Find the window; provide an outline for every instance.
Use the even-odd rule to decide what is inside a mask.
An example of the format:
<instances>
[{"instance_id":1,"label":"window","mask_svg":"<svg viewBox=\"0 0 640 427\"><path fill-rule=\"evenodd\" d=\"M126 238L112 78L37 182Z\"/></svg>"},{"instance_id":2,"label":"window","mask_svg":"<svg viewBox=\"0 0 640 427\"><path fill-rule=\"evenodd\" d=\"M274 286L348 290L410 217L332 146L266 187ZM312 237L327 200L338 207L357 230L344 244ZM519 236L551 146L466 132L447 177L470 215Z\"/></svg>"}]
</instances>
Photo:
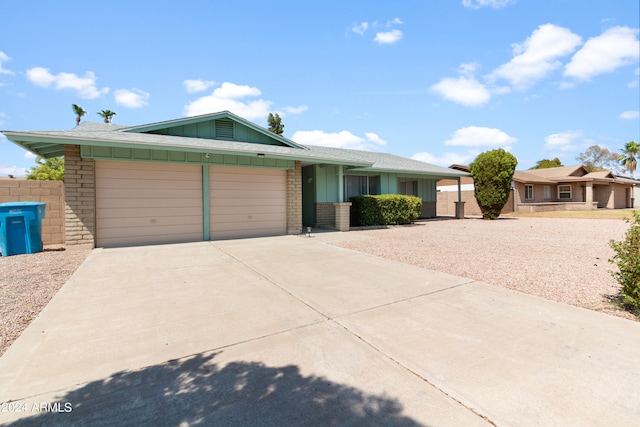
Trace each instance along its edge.
<instances>
[{"instance_id":1,"label":"window","mask_svg":"<svg viewBox=\"0 0 640 427\"><path fill-rule=\"evenodd\" d=\"M398 190L399 194L417 196L418 181L414 180L412 181L400 181Z\"/></svg>"},{"instance_id":2,"label":"window","mask_svg":"<svg viewBox=\"0 0 640 427\"><path fill-rule=\"evenodd\" d=\"M552 199L551 185L545 185L544 188L544 200L548 200Z\"/></svg>"},{"instance_id":3,"label":"window","mask_svg":"<svg viewBox=\"0 0 640 427\"><path fill-rule=\"evenodd\" d=\"M533 185L525 185L525 199L528 200L533 200L534 198L534 189Z\"/></svg>"},{"instance_id":4,"label":"window","mask_svg":"<svg viewBox=\"0 0 640 427\"><path fill-rule=\"evenodd\" d=\"M375 195L379 194L379 176L362 176L344 175L344 193L345 201L349 201L350 197L362 195Z\"/></svg>"},{"instance_id":5,"label":"window","mask_svg":"<svg viewBox=\"0 0 640 427\"><path fill-rule=\"evenodd\" d=\"M571 200L572 198L572 186L570 185L559 185L558 188L558 199L563 200Z\"/></svg>"}]
</instances>

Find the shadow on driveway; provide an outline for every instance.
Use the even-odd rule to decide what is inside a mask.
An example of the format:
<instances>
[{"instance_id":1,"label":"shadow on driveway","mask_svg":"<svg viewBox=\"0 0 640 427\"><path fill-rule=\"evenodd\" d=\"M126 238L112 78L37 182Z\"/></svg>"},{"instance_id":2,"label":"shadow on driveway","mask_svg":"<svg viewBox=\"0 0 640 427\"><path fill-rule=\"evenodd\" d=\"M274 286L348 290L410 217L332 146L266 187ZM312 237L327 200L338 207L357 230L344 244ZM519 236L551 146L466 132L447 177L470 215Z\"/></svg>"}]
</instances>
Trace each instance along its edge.
<instances>
[{"instance_id":1,"label":"shadow on driveway","mask_svg":"<svg viewBox=\"0 0 640 427\"><path fill-rule=\"evenodd\" d=\"M170 361L135 371L119 372L107 378L92 382L60 396L50 408L57 412L41 412L36 415L13 422L9 426L128 425L271 425L275 426L294 425L315 425L418 426L422 424L402 415L403 407L396 399L381 395L371 395L352 387L339 384L318 376L303 376L296 365L272 367L256 362L233 362L221 367L213 361L220 352L197 355L184 359ZM32 406L40 403L24 403ZM28 413L33 407L27 407Z\"/></svg>"}]
</instances>

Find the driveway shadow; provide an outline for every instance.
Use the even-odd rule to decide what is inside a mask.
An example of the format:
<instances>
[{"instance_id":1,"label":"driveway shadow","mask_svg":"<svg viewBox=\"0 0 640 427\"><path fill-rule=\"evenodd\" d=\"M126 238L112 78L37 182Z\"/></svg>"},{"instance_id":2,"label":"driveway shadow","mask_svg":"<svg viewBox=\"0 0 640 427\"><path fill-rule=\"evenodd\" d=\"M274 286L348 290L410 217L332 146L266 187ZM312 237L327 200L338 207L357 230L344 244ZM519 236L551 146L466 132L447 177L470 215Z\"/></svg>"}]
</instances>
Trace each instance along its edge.
<instances>
[{"instance_id":1,"label":"driveway shadow","mask_svg":"<svg viewBox=\"0 0 640 427\"><path fill-rule=\"evenodd\" d=\"M381 395L371 395L352 387L333 382L323 377L302 375L297 365L270 367L258 362L233 362L222 367L212 361L219 353L213 353L172 361L135 371L116 373L110 377L89 383L56 399L58 412L44 412L7 424L11 426L103 426L124 425L183 426L190 425L245 426L253 425L270 426L320 425L325 426L418 426L423 425L402 415L403 407L396 399Z\"/></svg>"}]
</instances>

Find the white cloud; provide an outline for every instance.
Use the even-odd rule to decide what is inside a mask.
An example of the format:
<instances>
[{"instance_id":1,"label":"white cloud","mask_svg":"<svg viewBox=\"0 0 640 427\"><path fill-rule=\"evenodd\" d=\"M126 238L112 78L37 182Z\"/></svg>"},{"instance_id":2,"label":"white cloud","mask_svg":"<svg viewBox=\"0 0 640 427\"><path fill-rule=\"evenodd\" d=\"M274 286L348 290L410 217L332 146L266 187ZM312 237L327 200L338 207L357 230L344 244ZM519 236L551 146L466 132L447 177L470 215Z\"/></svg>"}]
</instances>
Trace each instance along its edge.
<instances>
[{"instance_id":1,"label":"white cloud","mask_svg":"<svg viewBox=\"0 0 640 427\"><path fill-rule=\"evenodd\" d=\"M249 99L261 96L261 92L258 88L245 85L238 85L228 82L224 82L209 95L203 96L187 104L184 109L185 116L193 116L223 111L227 110L249 120L265 120L272 111L273 102L268 100L260 99ZM307 105L302 105L297 107L284 107L280 109L284 114L287 113L293 115L300 114L308 109Z\"/></svg>"},{"instance_id":2,"label":"white cloud","mask_svg":"<svg viewBox=\"0 0 640 427\"><path fill-rule=\"evenodd\" d=\"M517 139L498 129L492 128L472 126L468 126L457 130L452 134L451 138L445 141L445 145L452 146L480 147L491 148L503 148L506 150L510 150L513 143L517 142Z\"/></svg>"},{"instance_id":3,"label":"white cloud","mask_svg":"<svg viewBox=\"0 0 640 427\"><path fill-rule=\"evenodd\" d=\"M109 88L97 89L96 84L97 78L93 72L87 71L84 77L80 77L72 73L61 72L57 74L51 74L48 69L41 67L35 67L27 70L27 79L37 86L48 88L52 84L56 90L70 89L76 91L81 98L88 99L94 99L104 95L109 92Z\"/></svg>"},{"instance_id":4,"label":"white cloud","mask_svg":"<svg viewBox=\"0 0 640 427\"><path fill-rule=\"evenodd\" d=\"M597 75L611 72L620 67L626 65L636 63L640 57L640 42L637 37L639 30L626 27L617 26L607 30L599 36L589 39L582 47L572 58L570 62L566 65L564 75L581 80L588 80Z\"/></svg>"},{"instance_id":5,"label":"white cloud","mask_svg":"<svg viewBox=\"0 0 640 427\"><path fill-rule=\"evenodd\" d=\"M497 9L505 7L515 2L515 0L463 0L462 3L465 7L474 9L478 9L482 7L491 7Z\"/></svg>"},{"instance_id":6,"label":"white cloud","mask_svg":"<svg viewBox=\"0 0 640 427\"><path fill-rule=\"evenodd\" d=\"M302 113L303 112L308 110L308 106L304 105L300 105L302 106L294 107L287 107L283 108L283 112L293 115L297 115Z\"/></svg>"},{"instance_id":7,"label":"white cloud","mask_svg":"<svg viewBox=\"0 0 640 427\"><path fill-rule=\"evenodd\" d=\"M121 89L115 90L115 100L118 104L128 108L139 108L148 105L148 101L150 97L149 93L136 88L131 89L133 90Z\"/></svg>"},{"instance_id":8,"label":"white cloud","mask_svg":"<svg viewBox=\"0 0 640 427\"><path fill-rule=\"evenodd\" d=\"M483 85L472 77L461 76L457 78L444 78L437 83L431 86L431 90L441 95L444 99L458 103L467 106L479 106L484 104L491 99L491 94Z\"/></svg>"},{"instance_id":9,"label":"white cloud","mask_svg":"<svg viewBox=\"0 0 640 427\"><path fill-rule=\"evenodd\" d=\"M217 83L213 81L197 80L184 80L183 84L184 84L188 93L200 92L208 89L209 88L214 86Z\"/></svg>"},{"instance_id":10,"label":"white cloud","mask_svg":"<svg viewBox=\"0 0 640 427\"><path fill-rule=\"evenodd\" d=\"M440 166L447 167L453 164L467 164L479 154L474 151L468 151L465 153L455 153L447 152L440 155L436 155L426 152L417 153L412 157L413 159Z\"/></svg>"},{"instance_id":11,"label":"white cloud","mask_svg":"<svg viewBox=\"0 0 640 427\"><path fill-rule=\"evenodd\" d=\"M25 159L29 159L32 160L37 158L38 157L34 154L28 151L25 151L24 156Z\"/></svg>"},{"instance_id":12,"label":"white cloud","mask_svg":"<svg viewBox=\"0 0 640 427\"><path fill-rule=\"evenodd\" d=\"M363 23L355 24L353 25L351 30L355 33L360 34L358 35L363 35L369 27L369 23L367 22L361 22Z\"/></svg>"},{"instance_id":13,"label":"white cloud","mask_svg":"<svg viewBox=\"0 0 640 427\"><path fill-rule=\"evenodd\" d=\"M27 175L29 171L25 168L24 168L17 166L4 165L0 165L0 175L6 176L7 175L12 175L16 177L23 177Z\"/></svg>"},{"instance_id":14,"label":"white cloud","mask_svg":"<svg viewBox=\"0 0 640 427\"><path fill-rule=\"evenodd\" d=\"M581 42L581 37L573 33L568 29L551 24L540 25L522 44L513 44L512 47L514 56L511 61L500 66L487 78L491 80L502 79L508 80L517 91L526 89L538 80L546 77L549 73L562 65L558 58L571 54Z\"/></svg>"},{"instance_id":15,"label":"white cloud","mask_svg":"<svg viewBox=\"0 0 640 427\"><path fill-rule=\"evenodd\" d=\"M273 102L262 99L252 100L242 100L244 98L260 96L261 92L258 88L242 85L238 85L228 82L224 82L221 86L213 91L211 95L201 97L189 103L185 107L185 115L192 116L217 112L227 110L249 120L266 120Z\"/></svg>"},{"instance_id":16,"label":"white cloud","mask_svg":"<svg viewBox=\"0 0 640 427\"><path fill-rule=\"evenodd\" d=\"M335 133L329 133L319 130L312 131L299 131L295 132L291 139L296 142L303 144L316 145L329 147L373 151L378 151L386 142L375 133L365 132L365 138L359 137L348 131L343 131Z\"/></svg>"},{"instance_id":17,"label":"white cloud","mask_svg":"<svg viewBox=\"0 0 640 427\"><path fill-rule=\"evenodd\" d=\"M630 120L634 120L640 118L640 111L634 110L636 111L631 110L629 111L622 112L619 117L622 119Z\"/></svg>"},{"instance_id":18,"label":"white cloud","mask_svg":"<svg viewBox=\"0 0 640 427\"><path fill-rule=\"evenodd\" d=\"M3 68L3 64L2 63L10 60L10 57L4 53L5 52L0 51L0 74L14 75L15 74L13 71Z\"/></svg>"},{"instance_id":19,"label":"white cloud","mask_svg":"<svg viewBox=\"0 0 640 427\"><path fill-rule=\"evenodd\" d=\"M402 31L396 29L386 32L377 32L374 41L380 44L392 44L398 42L402 37Z\"/></svg>"},{"instance_id":20,"label":"white cloud","mask_svg":"<svg viewBox=\"0 0 640 427\"><path fill-rule=\"evenodd\" d=\"M565 131L554 134L552 134L544 138L545 142L545 149L556 152L557 151L568 152L577 150L584 145L583 141L578 142L583 136L582 132L578 131Z\"/></svg>"}]
</instances>

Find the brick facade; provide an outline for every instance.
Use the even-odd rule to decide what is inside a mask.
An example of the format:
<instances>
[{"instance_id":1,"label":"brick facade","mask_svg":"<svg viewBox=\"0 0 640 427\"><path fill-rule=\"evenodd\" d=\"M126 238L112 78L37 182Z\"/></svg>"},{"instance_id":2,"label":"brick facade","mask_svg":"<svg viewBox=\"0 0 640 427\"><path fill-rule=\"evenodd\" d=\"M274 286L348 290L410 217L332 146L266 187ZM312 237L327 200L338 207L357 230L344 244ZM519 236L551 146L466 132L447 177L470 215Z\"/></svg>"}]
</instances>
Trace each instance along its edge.
<instances>
[{"instance_id":1,"label":"brick facade","mask_svg":"<svg viewBox=\"0 0 640 427\"><path fill-rule=\"evenodd\" d=\"M320 202L315 204L315 225L317 228L330 229L334 229L335 225L335 208L333 202Z\"/></svg>"},{"instance_id":2,"label":"brick facade","mask_svg":"<svg viewBox=\"0 0 640 427\"><path fill-rule=\"evenodd\" d=\"M300 234L302 231L302 170L300 161L296 161L295 164L294 169L287 170L286 184L287 200L287 204L286 208L287 214L287 234Z\"/></svg>"},{"instance_id":3,"label":"brick facade","mask_svg":"<svg viewBox=\"0 0 640 427\"><path fill-rule=\"evenodd\" d=\"M80 157L80 147L75 145L65 145L64 153L65 159L65 177L64 181L65 191L65 235L66 245L86 245L95 246L96 219L95 174L95 163L93 159L85 159Z\"/></svg>"},{"instance_id":4,"label":"brick facade","mask_svg":"<svg viewBox=\"0 0 640 427\"><path fill-rule=\"evenodd\" d=\"M350 208L352 204L351 202L344 202L342 203L334 203L335 213L335 229L338 231L350 231Z\"/></svg>"},{"instance_id":5,"label":"brick facade","mask_svg":"<svg viewBox=\"0 0 640 427\"><path fill-rule=\"evenodd\" d=\"M64 193L63 181L48 181L17 179L0 179L0 203L13 202L46 202L45 217L42 221L42 241L44 246L64 244L65 240L64 223L65 214L63 201Z\"/></svg>"}]
</instances>

